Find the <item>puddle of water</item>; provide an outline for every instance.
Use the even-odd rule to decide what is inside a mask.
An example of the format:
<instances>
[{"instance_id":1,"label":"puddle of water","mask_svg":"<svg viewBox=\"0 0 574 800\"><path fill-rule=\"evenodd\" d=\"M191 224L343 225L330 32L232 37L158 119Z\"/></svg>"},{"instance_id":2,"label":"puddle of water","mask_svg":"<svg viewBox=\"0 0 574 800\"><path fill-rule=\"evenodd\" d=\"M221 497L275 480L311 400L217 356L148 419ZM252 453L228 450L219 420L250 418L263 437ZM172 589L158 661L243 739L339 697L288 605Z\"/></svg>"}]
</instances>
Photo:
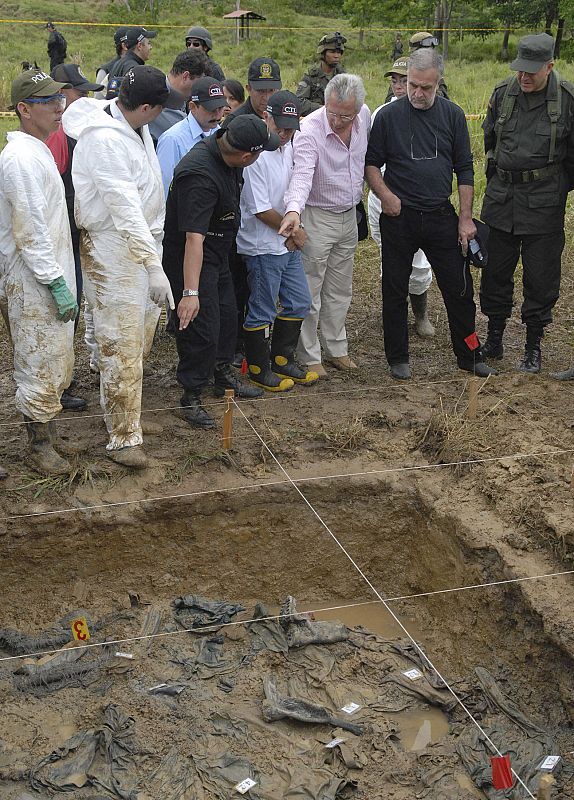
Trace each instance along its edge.
<instances>
[{"instance_id":1,"label":"puddle of water","mask_svg":"<svg viewBox=\"0 0 574 800\"><path fill-rule=\"evenodd\" d=\"M372 604L317 613L317 619L326 620L337 620L350 627L359 625L387 639L404 638L406 635L402 629L381 603L376 602ZM421 632L418 627L416 620L398 616L408 631L418 642L421 638ZM328 606L329 602L321 603L321 605ZM350 603L354 601L344 601Z\"/></svg>"},{"instance_id":2,"label":"puddle of water","mask_svg":"<svg viewBox=\"0 0 574 800\"><path fill-rule=\"evenodd\" d=\"M410 751L417 751L424 750L428 745L438 741L449 733L449 723L443 712L438 709L432 707L422 710L405 711L398 714L385 714L398 725L400 738L404 749Z\"/></svg>"}]
</instances>

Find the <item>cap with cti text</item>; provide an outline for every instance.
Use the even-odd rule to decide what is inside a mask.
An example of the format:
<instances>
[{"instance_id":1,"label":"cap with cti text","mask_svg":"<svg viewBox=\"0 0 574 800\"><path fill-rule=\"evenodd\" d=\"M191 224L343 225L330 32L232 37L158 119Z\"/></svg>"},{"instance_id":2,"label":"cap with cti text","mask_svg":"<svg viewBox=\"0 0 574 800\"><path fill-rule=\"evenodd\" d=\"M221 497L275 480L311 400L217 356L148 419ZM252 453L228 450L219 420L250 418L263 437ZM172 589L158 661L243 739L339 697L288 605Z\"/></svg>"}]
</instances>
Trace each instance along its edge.
<instances>
[{"instance_id":1,"label":"cap with cti text","mask_svg":"<svg viewBox=\"0 0 574 800\"><path fill-rule=\"evenodd\" d=\"M299 130L300 102L296 95L289 91L285 90L281 90L270 96L266 108L267 112L271 114L277 127L282 129L291 128Z\"/></svg>"},{"instance_id":2,"label":"cap with cti text","mask_svg":"<svg viewBox=\"0 0 574 800\"><path fill-rule=\"evenodd\" d=\"M272 58L257 58L249 65L247 81L249 85L256 90L270 89L279 90L282 85L279 65Z\"/></svg>"},{"instance_id":3,"label":"cap with cti text","mask_svg":"<svg viewBox=\"0 0 574 800\"><path fill-rule=\"evenodd\" d=\"M124 92L131 102L136 106L147 104L154 106L163 105L167 102L169 95L165 74L156 67L144 65L136 65L129 70L123 78L120 88L120 101Z\"/></svg>"},{"instance_id":4,"label":"cap with cti text","mask_svg":"<svg viewBox=\"0 0 574 800\"><path fill-rule=\"evenodd\" d=\"M60 82L56 81L49 75L38 69L33 68L21 73L12 83L11 90L11 108L14 109L18 103L30 98L39 97L50 97L60 93L63 88L71 88L71 82Z\"/></svg>"},{"instance_id":5,"label":"cap with cti text","mask_svg":"<svg viewBox=\"0 0 574 800\"><path fill-rule=\"evenodd\" d=\"M239 151L249 153L257 153L264 150L269 151L277 150L280 145L279 137L275 133L270 133L264 121L255 115L249 114L233 118L225 128L219 130L216 134L218 138L225 134L231 147Z\"/></svg>"},{"instance_id":6,"label":"cap with cti text","mask_svg":"<svg viewBox=\"0 0 574 800\"><path fill-rule=\"evenodd\" d=\"M403 57L396 60L393 64L389 71L384 73L384 77L389 77L395 74L403 76L407 76L408 63L406 58Z\"/></svg>"},{"instance_id":7,"label":"cap with cti text","mask_svg":"<svg viewBox=\"0 0 574 800\"><path fill-rule=\"evenodd\" d=\"M554 54L554 41L553 37L545 33L528 35L520 39L518 43L517 57L510 65L510 69L517 71L533 73L537 72L547 63L553 60Z\"/></svg>"},{"instance_id":8,"label":"cap with cti text","mask_svg":"<svg viewBox=\"0 0 574 800\"><path fill-rule=\"evenodd\" d=\"M192 87L191 101L202 106L210 111L224 107L228 104L224 95L222 84L218 81L211 77L201 77L193 82Z\"/></svg>"}]
</instances>

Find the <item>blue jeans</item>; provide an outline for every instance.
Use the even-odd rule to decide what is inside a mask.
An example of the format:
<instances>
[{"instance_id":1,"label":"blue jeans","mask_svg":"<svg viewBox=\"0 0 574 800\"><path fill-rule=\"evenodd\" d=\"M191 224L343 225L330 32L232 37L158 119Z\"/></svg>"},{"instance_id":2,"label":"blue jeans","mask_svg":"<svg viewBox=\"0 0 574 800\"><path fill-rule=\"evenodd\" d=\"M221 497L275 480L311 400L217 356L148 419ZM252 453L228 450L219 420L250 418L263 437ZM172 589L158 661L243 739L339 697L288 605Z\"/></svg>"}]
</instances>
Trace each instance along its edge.
<instances>
[{"instance_id":1,"label":"blue jeans","mask_svg":"<svg viewBox=\"0 0 574 800\"><path fill-rule=\"evenodd\" d=\"M288 318L303 319L307 316L311 303L311 298L300 251L296 250L280 255L272 255L244 256L247 269L247 275L250 292L247 313L244 324L245 329L256 329L273 323L277 314L277 297L282 305L281 315Z\"/></svg>"}]
</instances>

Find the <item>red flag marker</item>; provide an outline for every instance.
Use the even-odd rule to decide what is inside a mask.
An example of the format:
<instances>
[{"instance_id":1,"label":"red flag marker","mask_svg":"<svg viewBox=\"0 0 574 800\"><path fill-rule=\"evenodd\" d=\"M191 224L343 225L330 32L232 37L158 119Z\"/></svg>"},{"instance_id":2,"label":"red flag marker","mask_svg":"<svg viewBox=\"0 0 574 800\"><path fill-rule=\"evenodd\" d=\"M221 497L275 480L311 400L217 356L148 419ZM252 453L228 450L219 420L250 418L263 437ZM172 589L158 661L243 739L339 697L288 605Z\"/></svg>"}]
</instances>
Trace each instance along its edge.
<instances>
[{"instance_id":1,"label":"red flag marker","mask_svg":"<svg viewBox=\"0 0 574 800\"><path fill-rule=\"evenodd\" d=\"M513 784L513 778L510 761L510 757L508 754L500 757L491 757L492 775L492 784L494 789L498 790L503 789L512 788Z\"/></svg>"},{"instance_id":2,"label":"red flag marker","mask_svg":"<svg viewBox=\"0 0 574 800\"><path fill-rule=\"evenodd\" d=\"M479 347L479 341L476 332L473 333L466 337L464 340L467 345L472 352Z\"/></svg>"},{"instance_id":3,"label":"red flag marker","mask_svg":"<svg viewBox=\"0 0 574 800\"><path fill-rule=\"evenodd\" d=\"M246 375L248 370L248 367L246 358L243 358L241 368L241 373L242 375Z\"/></svg>"}]
</instances>

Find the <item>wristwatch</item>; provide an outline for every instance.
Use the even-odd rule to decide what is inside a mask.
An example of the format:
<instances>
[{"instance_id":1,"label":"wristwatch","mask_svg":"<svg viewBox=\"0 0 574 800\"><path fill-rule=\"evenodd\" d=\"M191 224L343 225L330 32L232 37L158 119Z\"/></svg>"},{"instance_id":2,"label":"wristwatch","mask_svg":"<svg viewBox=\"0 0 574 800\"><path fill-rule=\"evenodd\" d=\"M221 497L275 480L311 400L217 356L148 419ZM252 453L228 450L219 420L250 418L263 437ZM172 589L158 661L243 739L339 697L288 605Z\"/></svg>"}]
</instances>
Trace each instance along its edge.
<instances>
[{"instance_id":1,"label":"wristwatch","mask_svg":"<svg viewBox=\"0 0 574 800\"><path fill-rule=\"evenodd\" d=\"M184 289L182 295L184 297L198 297L199 295L199 290L191 289Z\"/></svg>"}]
</instances>

